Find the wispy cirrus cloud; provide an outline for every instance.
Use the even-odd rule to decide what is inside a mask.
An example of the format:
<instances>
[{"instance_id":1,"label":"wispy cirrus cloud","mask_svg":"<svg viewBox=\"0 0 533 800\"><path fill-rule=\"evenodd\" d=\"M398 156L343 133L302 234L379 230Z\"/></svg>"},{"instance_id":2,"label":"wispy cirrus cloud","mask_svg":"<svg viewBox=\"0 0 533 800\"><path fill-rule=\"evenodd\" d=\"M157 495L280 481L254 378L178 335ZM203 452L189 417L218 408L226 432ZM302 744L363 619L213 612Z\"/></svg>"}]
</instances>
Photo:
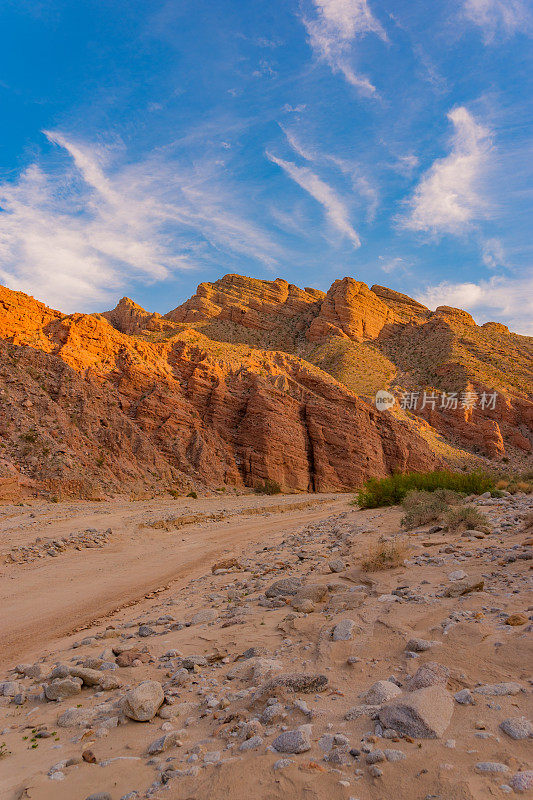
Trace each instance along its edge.
<instances>
[{"instance_id":1,"label":"wispy cirrus cloud","mask_svg":"<svg viewBox=\"0 0 533 800\"><path fill-rule=\"evenodd\" d=\"M366 76L357 74L351 63L352 48L355 40L370 33L376 35L385 41L387 37L385 31L380 23L373 15L366 0L313 0L315 14L314 18L303 18L311 46L318 58L326 63L334 73L341 73L347 82L365 94L374 95L377 90Z\"/></svg>"},{"instance_id":2,"label":"wispy cirrus cloud","mask_svg":"<svg viewBox=\"0 0 533 800\"><path fill-rule=\"evenodd\" d=\"M372 221L375 217L379 202L379 195L376 186L364 173L360 165L355 161L321 151L311 146L304 145L292 130L280 126L288 142L295 153L305 160L317 165L333 167L348 179L356 195L362 198L367 208L367 221Z\"/></svg>"},{"instance_id":3,"label":"wispy cirrus cloud","mask_svg":"<svg viewBox=\"0 0 533 800\"><path fill-rule=\"evenodd\" d=\"M66 155L63 165L45 168L37 162L28 166L15 181L0 183L0 280L12 288L35 294L48 303L69 310L93 307L133 280L148 282L165 280L177 271L220 261L221 254L241 255L271 266L276 264L282 250L260 226L247 215L245 206L218 178L212 166L187 168L166 157L154 157L132 164L115 164L116 152L75 141L63 133L47 131L44 135Z\"/></svg>"},{"instance_id":4,"label":"wispy cirrus cloud","mask_svg":"<svg viewBox=\"0 0 533 800\"><path fill-rule=\"evenodd\" d=\"M489 130L477 122L467 109L462 106L452 110L448 116L454 127L454 132L450 140L450 152L446 157L436 160L422 178L408 203L410 210L402 221L402 226L418 231L459 234L465 231L474 220L486 215L487 202L480 192L480 185L489 161L491 150L491 138Z\"/></svg>"},{"instance_id":5,"label":"wispy cirrus cloud","mask_svg":"<svg viewBox=\"0 0 533 800\"><path fill-rule=\"evenodd\" d=\"M462 283L442 282L434 286L427 287L424 292L416 297L418 301L433 309L440 305L448 305L465 309L472 313L481 322L495 320L507 323L513 331L526 335L533 335L533 277L495 276L490 279L477 282L466 282Z\"/></svg>"},{"instance_id":6,"label":"wispy cirrus cloud","mask_svg":"<svg viewBox=\"0 0 533 800\"><path fill-rule=\"evenodd\" d=\"M468 20L478 26L482 30L485 43L490 44L501 38L507 38L518 31L531 33L533 29L533 15L530 7L522 0L464 0L463 11Z\"/></svg>"},{"instance_id":7,"label":"wispy cirrus cloud","mask_svg":"<svg viewBox=\"0 0 533 800\"><path fill-rule=\"evenodd\" d=\"M352 245L356 248L360 247L360 238L350 222L348 208L332 187L318 176L307 166L302 167L277 157L268 151L266 154L270 161L282 168L287 175L322 206L326 217L334 228L351 241Z\"/></svg>"}]
</instances>

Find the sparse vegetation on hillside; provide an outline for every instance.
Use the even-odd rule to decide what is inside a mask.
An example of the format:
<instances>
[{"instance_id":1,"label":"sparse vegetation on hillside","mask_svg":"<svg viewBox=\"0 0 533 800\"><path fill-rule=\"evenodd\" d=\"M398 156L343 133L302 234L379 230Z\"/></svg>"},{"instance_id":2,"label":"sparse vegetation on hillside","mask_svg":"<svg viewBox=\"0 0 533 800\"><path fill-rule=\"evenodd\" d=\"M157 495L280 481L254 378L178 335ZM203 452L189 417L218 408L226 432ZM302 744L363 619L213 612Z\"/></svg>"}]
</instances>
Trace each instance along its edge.
<instances>
[{"instance_id":1,"label":"sparse vegetation on hillside","mask_svg":"<svg viewBox=\"0 0 533 800\"><path fill-rule=\"evenodd\" d=\"M480 494L494 488L495 479L491 474L481 471L475 471L470 473L454 472L447 470L439 470L425 473L396 473L384 479L369 479L356 497L355 503L362 508L373 508L400 504L409 491L418 490L433 492L438 489L446 489L467 495L472 494Z\"/></svg>"},{"instance_id":2,"label":"sparse vegetation on hillside","mask_svg":"<svg viewBox=\"0 0 533 800\"><path fill-rule=\"evenodd\" d=\"M334 378L358 395L372 395L380 389L388 387L395 373L395 366L377 349L372 344L349 340L338 337L331 337L327 342L311 348L307 346L301 355L311 363L328 373Z\"/></svg>"}]
</instances>

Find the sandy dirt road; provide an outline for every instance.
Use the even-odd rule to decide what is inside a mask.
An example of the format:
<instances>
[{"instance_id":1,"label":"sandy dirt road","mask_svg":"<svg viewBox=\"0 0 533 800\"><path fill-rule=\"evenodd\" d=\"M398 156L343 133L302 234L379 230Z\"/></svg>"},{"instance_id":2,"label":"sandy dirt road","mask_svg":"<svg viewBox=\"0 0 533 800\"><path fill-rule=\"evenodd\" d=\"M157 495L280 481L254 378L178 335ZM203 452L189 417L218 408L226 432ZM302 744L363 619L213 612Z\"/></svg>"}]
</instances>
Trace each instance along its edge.
<instances>
[{"instance_id":1,"label":"sandy dirt road","mask_svg":"<svg viewBox=\"0 0 533 800\"><path fill-rule=\"evenodd\" d=\"M64 507L45 504L32 508L4 507L0 528L0 551L4 562L0 570L0 668L7 668L18 662L25 662L54 649L60 639L123 607L139 602L149 593L165 587L175 581L185 582L209 568L214 561L227 554L238 555L240 547L264 540L266 545L282 538L300 525L327 517L347 507L348 495L298 496L263 498L249 496L199 501L194 510L198 514L227 513L227 518L217 522L202 521L170 531L141 526L141 524L190 512L183 502L151 501L141 503L78 504ZM29 563L12 563L5 557L13 543L33 541L37 536L61 538L74 529L113 530L111 540L102 548L65 551L55 558L45 557ZM267 511L269 505L279 510Z\"/></svg>"}]
</instances>

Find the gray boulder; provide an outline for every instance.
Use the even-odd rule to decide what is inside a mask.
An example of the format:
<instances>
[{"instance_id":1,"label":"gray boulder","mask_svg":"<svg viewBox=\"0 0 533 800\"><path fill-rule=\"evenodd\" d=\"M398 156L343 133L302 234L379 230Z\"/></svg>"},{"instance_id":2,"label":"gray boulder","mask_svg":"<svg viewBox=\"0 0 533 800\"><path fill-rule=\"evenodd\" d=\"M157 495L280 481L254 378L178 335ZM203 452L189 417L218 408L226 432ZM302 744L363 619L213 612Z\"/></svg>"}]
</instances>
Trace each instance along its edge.
<instances>
[{"instance_id":1,"label":"gray boulder","mask_svg":"<svg viewBox=\"0 0 533 800\"><path fill-rule=\"evenodd\" d=\"M403 734L418 738L440 738L449 726L453 711L453 702L449 693L441 685L433 685L409 692L403 695L397 700L382 707L378 714L380 722L387 728L391 728Z\"/></svg>"}]
</instances>

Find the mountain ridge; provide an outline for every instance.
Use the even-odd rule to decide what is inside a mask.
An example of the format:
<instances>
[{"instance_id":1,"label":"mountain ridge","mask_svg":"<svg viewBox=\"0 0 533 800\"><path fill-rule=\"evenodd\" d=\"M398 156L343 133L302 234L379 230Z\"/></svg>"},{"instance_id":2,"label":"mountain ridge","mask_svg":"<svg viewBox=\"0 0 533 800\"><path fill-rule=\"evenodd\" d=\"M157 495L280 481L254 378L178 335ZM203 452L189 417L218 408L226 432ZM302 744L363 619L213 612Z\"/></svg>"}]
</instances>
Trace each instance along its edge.
<instances>
[{"instance_id":1,"label":"mountain ridge","mask_svg":"<svg viewBox=\"0 0 533 800\"><path fill-rule=\"evenodd\" d=\"M433 312L402 293L346 277L335 281L326 293L307 287L302 289L281 279L266 281L230 274L212 283L201 283L192 297L164 315L147 311L128 298L122 298L114 309L100 314L63 314L22 293L0 287L0 342L4 366L0 373L0 487L13 492L55 491L75 495L215 486L255 487L266 479L276 480L288 491L350 490L367 478L399 469L427 469L445 462L474 463L487 458L521 463L530 456L533 433L532 371L533 339L513 334L497 322L478 326L467 312L443 306ZM377 389L388 389L399 397L401 392L432 387L442 391L497 392L495 409L434 409L378 411L370 402Z\"/></svg>"}]
</instances>

